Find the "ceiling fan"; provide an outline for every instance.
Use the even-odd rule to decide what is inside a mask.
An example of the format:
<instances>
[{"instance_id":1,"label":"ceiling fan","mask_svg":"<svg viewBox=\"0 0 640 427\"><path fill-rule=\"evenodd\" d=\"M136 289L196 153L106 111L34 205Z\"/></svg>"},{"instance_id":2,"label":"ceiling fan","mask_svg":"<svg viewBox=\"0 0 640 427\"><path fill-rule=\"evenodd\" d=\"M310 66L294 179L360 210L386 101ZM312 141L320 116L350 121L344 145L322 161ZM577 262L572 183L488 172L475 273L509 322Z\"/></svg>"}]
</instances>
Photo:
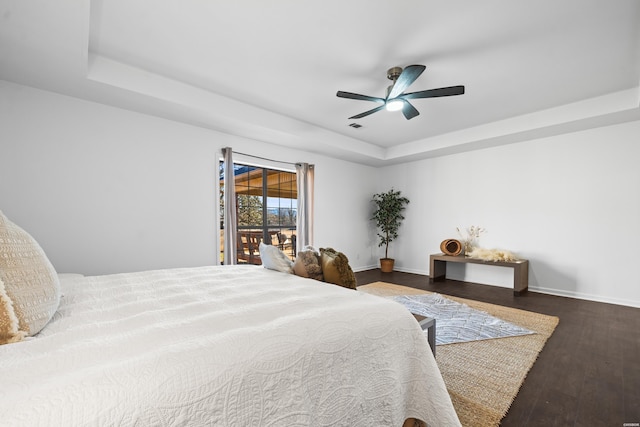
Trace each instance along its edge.
<instances>
[{"instance_id":1,"label":"ceiling fan","mask_svg":"<svg viewBox=\"0 0 640 427\"><path fill-rule=\"evenodd\" d=\"M419 115L418 110L407 100L411 99L426 98L460 95L464 93L464 86L453 86L408 93L403 93L424 71L426 67L422 65L409 65L403 69L400 67L394 67L388 70L387 77L394 83L387 88L387 93L385 98L375 97L348 92L338 91L337 96L343 98L370 101L383 104L375 108L353 116L348 119L360 119L383 109L394 111L402 110L406 119L409 120Z\"/></svg>"}]
</instances>

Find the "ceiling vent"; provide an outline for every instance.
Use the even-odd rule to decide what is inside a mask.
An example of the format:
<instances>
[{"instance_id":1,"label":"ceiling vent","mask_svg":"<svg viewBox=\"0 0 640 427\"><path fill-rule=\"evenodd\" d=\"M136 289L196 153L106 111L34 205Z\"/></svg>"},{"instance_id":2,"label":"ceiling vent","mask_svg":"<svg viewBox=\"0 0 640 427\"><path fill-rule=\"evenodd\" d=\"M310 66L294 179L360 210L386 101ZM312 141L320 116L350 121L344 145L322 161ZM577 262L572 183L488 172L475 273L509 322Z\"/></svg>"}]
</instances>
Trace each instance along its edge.
<instances>
[{"instance_id":1,"label":"ceiling vent","mask_svg":"<svg viewBox=\"0 0 640 427\"><path fill-rule=\"evenodd\" d=\"M349 124L350 127L357 129L362 127L363 126L359 124L354 122L354 123Z\"/></svg>"}]
</instances>

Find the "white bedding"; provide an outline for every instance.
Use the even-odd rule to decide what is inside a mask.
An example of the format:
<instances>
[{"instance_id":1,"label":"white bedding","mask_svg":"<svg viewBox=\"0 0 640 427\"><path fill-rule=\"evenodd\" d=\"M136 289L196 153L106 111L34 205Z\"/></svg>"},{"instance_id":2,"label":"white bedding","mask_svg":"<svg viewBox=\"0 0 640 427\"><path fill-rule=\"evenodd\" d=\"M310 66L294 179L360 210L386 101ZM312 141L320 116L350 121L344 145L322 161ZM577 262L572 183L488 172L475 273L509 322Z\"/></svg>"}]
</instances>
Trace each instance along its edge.
<instances>
[{"instance_id":1,"label":"white bedding","mask_svg":"<svg viewBox=\"0 0 640 427\"><path fill-rule=\"evenodd\" d=\"M460 425L429 347L415 319L398 303L337 286L253 266L230 266L164 270L93 277L68 276L61 279L63 297L57 313L41 333L27 341L0 346L0 424L4 426L400 426L407 417L415 417L435 426Z\"/></svg>"}]
</instances>

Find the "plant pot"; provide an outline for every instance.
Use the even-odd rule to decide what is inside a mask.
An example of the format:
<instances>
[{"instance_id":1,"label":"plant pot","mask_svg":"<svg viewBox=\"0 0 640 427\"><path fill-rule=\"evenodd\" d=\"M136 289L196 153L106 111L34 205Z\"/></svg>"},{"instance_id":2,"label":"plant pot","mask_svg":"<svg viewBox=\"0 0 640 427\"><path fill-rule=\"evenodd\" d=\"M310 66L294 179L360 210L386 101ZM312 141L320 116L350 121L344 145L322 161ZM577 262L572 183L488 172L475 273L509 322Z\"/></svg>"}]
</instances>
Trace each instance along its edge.
<instances>
[{"instance_id":1,"label":"plant pot","mask_svg":"<svg viewBox=\"0 0 640 427\"><path fill-rule=\"evenodd\" d=\"M393 272L394 264L395 259L389 258L381 258L380 261L381 271L385 273Z\"/></svg>"}]
</instances>

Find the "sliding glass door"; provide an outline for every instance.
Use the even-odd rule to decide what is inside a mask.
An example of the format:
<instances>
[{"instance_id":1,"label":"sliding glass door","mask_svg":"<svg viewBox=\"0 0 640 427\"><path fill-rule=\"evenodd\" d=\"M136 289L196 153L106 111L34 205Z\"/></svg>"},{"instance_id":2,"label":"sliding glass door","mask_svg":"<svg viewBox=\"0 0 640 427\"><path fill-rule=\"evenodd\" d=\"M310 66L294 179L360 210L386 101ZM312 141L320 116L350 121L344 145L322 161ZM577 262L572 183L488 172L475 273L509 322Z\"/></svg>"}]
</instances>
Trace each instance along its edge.
<instances>
[{"instance_id":1,"label":"sliding glass door","mask_svg":"<svg viewBox=\"0 0 640 427\"><path fill-rule=\"evenodd\" d=\"M296 173L240 164L234 164L234 182L236 197L237 221L237 247L238 263L261 264L258 247L261 242L277 246L293 259L295 258L297 209ZM220 180L224 189L225 184L221 166ZM222 208L223 198L220 198L221 212L225 212ZM221 245L221 260L223 263L222 243ZM221 238L223 223L222 219L221 224Z\"/></svg>"}]
</instances>

